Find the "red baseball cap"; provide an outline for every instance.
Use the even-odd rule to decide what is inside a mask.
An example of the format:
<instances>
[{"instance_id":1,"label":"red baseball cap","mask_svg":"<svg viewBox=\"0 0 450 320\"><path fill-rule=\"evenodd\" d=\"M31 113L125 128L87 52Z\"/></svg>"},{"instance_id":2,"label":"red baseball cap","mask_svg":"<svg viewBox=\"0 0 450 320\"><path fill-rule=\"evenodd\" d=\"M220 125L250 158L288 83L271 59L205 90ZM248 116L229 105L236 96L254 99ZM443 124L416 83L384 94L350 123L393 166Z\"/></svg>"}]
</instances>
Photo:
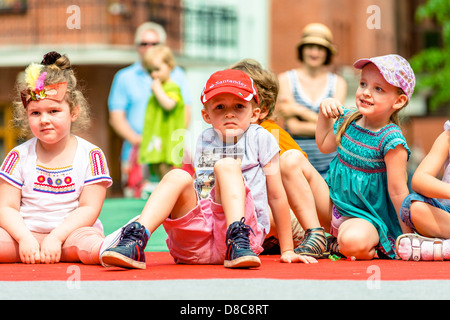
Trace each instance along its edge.
<instances>
[{"instance_id":1,"label":"red baseball cap","mask_svg":"<svg viewBox=\"0 0 450 320\"><path fill-rule=\"evenodd\" d=\"M246 101L251 101L253 98L259 104L258 93L252 79L243 71L231 69L226 70L218 71L212 74L208 80L201 94L201 103L205 103L215 96L222 93L230 93Z\"/></svg>"}]
</instances>

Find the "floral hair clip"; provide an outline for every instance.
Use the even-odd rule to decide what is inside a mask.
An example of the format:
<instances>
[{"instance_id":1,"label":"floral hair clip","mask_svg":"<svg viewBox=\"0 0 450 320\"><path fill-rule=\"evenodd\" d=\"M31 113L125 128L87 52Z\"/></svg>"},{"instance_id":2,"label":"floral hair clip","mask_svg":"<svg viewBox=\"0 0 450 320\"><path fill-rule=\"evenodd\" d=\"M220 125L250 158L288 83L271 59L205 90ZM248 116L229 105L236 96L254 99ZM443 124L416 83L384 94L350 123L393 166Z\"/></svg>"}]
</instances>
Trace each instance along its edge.
<instances>
[{"instance_id":1,"label":"floral hair clip","mask_svg":"<svg viewBox=\"0 0 450 320\"><path fill-rule=\"evenodd\" d=\"M63 101L67 88L67 82L58 83L46 86L44 86L45 78L47 74L46 72L41 72L44 65L38 64L33 63L25 69L25 81L28 87L26 90L22 91L21 96L24 107L26 107L30 101L37 101L43 99L49 99L57 101Z\"/></svg>"}]
</instances>

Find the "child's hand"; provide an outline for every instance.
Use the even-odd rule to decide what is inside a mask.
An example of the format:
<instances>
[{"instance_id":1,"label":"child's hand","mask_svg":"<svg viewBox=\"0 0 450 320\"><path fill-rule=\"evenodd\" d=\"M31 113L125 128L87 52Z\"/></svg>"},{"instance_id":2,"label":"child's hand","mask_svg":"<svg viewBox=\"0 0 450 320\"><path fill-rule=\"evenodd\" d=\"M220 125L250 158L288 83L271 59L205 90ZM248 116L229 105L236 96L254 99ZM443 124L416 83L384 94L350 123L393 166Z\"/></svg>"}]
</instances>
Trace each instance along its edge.
<instances>
[{"instance_id":1,"label":"child's hand","mask_svg":"<svg viewBox=\"0 0 450 320\"><path fill-rule=\"evenodd\" d=\"M307 264L312 263L316 263L318 262L314 257L303 255L296 254L293 250L289 250L284 252L283 252L281 256L280 261L286 263L295 263L302 262Z\"/></svg>"},{"instance_id":2,"label":"child's hand","mask_svg":"<svg viewBox=\"0 0 450 320\"><path fill-rule=\"evenodd\" d=\"M151 86L152 90L156 90L161 89L162 91L162 83L160 79L155 77L154 79L153 77L153 81Z\"/></svg>"},{"instance_id":3,"label":"child's hand","mask_svg":"<svg viewBox=\"0 0 450 320\"><path fill-rule=\"evenodd\" d=\"M40 258L42 263L57 263L60 261L61 253L62 242L56 237L51 234L48 234L44 239L41 244L41 258Z\"/></svg>"},{"instance_id":4,"label":"child's hand","mask_svg":"<svg viewBox=\"0 0 450 320\"><path fill-rule=\"evenodd\" d=\"M40 263L40 249L38 241L31 235L30 236L20 241L19 242L19 253L22 263L31 264Z\"/></svg>"},{"instance_id":5,"label":"child's hand","mask_svg":"<svg viewBox=\"0 0 450 320\"><path fill-rule=\"evenodd\" d=\"M342 105L339 100L332 98L328 98L324 100L323 100L320 106L320 110L323 115L327 118L335 119L344 114L343 110Z\"/></svg>"}]
</instances>

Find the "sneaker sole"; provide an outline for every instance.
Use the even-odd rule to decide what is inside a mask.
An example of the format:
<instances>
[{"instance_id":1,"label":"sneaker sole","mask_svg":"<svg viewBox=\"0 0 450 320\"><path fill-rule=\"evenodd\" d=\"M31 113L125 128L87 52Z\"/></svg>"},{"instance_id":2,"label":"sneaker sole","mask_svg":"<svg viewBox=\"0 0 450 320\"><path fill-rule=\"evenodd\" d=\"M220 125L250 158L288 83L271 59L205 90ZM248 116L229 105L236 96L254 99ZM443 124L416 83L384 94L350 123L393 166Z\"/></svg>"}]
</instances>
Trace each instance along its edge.
<instances>
[{"instance_id":1,"label":"sneaker sole","mask_svg":"<svg viewBox=\"0 0 450 320\"><path fill-rule=\"evenodd\" d=\"M143 262L136 261L130 258L116 252L110 251L106 251L108 252L104 252L101 258L102 262L109 267L119 267L133 269L146 269L146 264L147 263Z\"/></svg>"},{"instance_id":2,"label":"sneaker sole","mask_svg":"<svg viewBox=\"0 0 450 320\"><path fill-rule=\"evenodd\" d=\"M258 267L262 264L259 258L255 256L245 256L243 257L237 258L233 260L225 260L224 263L224 267L229 268L253 268Z\"/></svg>"}]
</instances>

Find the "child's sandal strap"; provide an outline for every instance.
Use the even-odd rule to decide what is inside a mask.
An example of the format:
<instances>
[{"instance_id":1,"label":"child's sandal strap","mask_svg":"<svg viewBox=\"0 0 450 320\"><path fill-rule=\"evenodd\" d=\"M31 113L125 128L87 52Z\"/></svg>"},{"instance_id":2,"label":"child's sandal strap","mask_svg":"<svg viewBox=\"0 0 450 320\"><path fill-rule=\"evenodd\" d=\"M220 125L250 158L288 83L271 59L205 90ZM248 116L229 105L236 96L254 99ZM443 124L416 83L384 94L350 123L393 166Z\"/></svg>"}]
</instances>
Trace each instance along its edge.
<instances>
[{"instance_id":1,"label":"child's sandal strap","mask_svg":"<svg viewBox=\"0 0 450 320\"><path fill-rule=\"evenodd\" d=\"M312 228L306 230L305 237L301 244L293 251L298 254L303 255L307 255L315 257L322 257L327 247L327 240L325 236L324 228Z\"/></svg>"}]
</instances>

